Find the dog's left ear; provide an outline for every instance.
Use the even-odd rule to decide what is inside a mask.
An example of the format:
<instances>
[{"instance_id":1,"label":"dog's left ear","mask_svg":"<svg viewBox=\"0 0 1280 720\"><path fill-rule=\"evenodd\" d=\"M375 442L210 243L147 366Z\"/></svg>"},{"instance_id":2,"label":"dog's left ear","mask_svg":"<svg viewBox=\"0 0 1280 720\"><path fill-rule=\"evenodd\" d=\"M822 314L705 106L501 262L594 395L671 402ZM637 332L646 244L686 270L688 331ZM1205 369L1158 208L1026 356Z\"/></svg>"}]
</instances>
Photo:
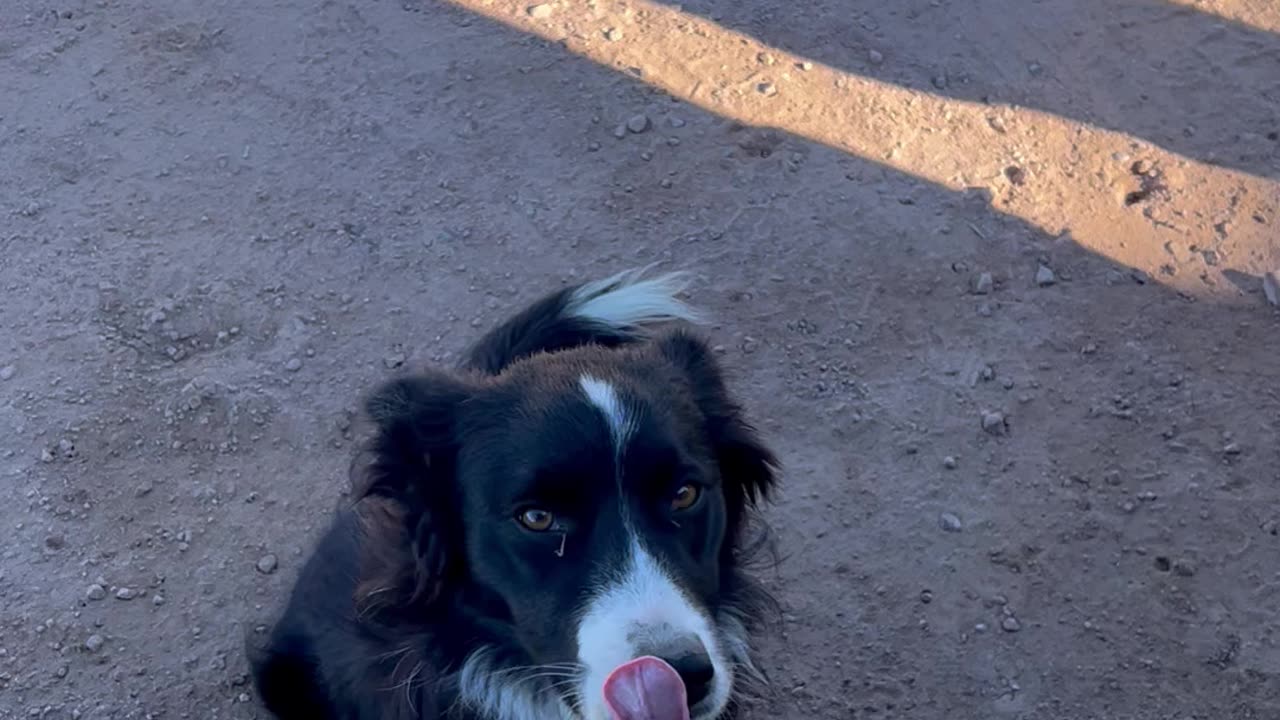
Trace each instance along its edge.
<instances>
[{"instance_id":1,"label":"dog's left ear","mask_svg":"<svg viewBox=\"0 0 1280 720\"><path fill-rule=\"evenodd\" d=\"M732 399L725 384L722 371L706 342L684 330L675 330L657 339L656 343L661 356L687 376L697 405L707 422L710 439L716 456L730 509L736 521L747 506L755 506L759 501L768 499L777 482L778 462L775 456L760 440L756 430L746 420L740 406Z\"/></svg>"}]
</instances>

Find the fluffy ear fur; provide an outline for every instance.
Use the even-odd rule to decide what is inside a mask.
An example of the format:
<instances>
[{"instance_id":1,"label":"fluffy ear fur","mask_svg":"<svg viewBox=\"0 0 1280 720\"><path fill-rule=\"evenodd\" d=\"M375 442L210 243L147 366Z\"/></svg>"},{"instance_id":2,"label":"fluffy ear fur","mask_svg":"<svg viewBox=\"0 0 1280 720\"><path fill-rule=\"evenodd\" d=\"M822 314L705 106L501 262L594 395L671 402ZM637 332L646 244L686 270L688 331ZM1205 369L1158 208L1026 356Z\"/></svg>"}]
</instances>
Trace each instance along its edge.
<instances>
[{"instance_id":1,"label":"fluffy ear fur","mask_svg":"<svg viewBox=\"0 0 1280 720\"><path fill-rule=\"evenodd\" d=\"M460 380L442 373L395 380L381 387L366 400L366 412L377 427L357 490L356 515L362 535L360 577L356 591L356 607L364 617L429 607L460 568L452 557L461 533L452 510L457 439L454 429L459 406L469 394Z\"/></svg>"},{"instance_id":2,"label":"fluffy ear fur","mask_svg":"<svg viewBox=\"0 0 1280 720\"><path fill-rule=\"evenodd\" d=\"M687 376L697 404L708 423L711 441L717 458L733 523L736 527L748 506L753 507L761 500L767 500L776 483L778 464L775 456L760 440L755 429L745 420L741 408L731 397L725 384L722 371L705 342L685 330L675 330L658 339L657 346L662 356Z\"/></svg>"}]
</instances>

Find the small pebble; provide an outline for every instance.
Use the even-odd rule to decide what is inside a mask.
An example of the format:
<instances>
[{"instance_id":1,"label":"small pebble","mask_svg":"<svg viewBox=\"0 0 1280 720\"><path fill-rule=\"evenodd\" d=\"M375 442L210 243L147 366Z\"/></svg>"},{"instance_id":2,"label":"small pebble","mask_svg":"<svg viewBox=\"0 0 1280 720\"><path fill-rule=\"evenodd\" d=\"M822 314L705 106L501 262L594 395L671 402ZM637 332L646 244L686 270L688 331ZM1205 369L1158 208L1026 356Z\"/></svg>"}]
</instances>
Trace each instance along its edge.
<instances>
[{"instance_id":1,"label":"small pebble","mask_svg":"<svg viewBox=\"0 0 1280 720\"><path fill-rule=\"evenodd\" d=\"M11 364L0 367L0 381L7 381L13 378L16 373L16 367Z\"/></svg>"},{"instance_id":2,"label":"small pebble","mask_svg":"<svg viewBox=\"0 0 1280 720\"><path fill-rule=\"evenodd\" d=\"M994 284L993 274L987 272L983 272L973 279L972 288L974 293L980 295L984 295L988 294L992 291Z\"/></svg>"},{"instance_id":3,"label":"small pebble","mask_svg":"<svg viewBox=\"0 0 1280 720\"><path fill-rule=\"evenodd\" d=\"M531 17L537 19L544 19L549 17L553 14L554 10L551 4L542 4L531 5L527 9L527 14Z\"/></svg>"},{"instance_id":4,"label":"small pebble","mask_svg":"<svg viewBox=\"0 0 1280 720\"><path fill-rule=\"evenodd\" d=\"M883 54L875 49L868 50L868 58L871 63L875 65L879 65L883 63L885 58Z\"/></svg>"},{"instance_id":5,"label":"small pebble","mask_svg":"<svg viewBox=\"0 0 1280 720\"><path fill-rule=\"evenodd\" d=\"M626 137L628 131L625 123L615 126L613 133L614 137L618 139L622 139Z\"/></svg>"},{"instance_id":6,"label":"small pebble","mask_svg":"<svg viewBox=\"0 0 1280 720\"><path fill-rule=\"evenodd\" d=\"M300 370L302 366L302 361L298 358L294 357L287 360L284 366L285 370L292 372L296 372Z\"/></svg>"},{"instance_id":7,"label":"small pebble","mask_svg":"<svg viewBox=\"0 0 1280 720\"><path fill-rule=\"evenodd\" d=\"M1010 616L1004 618L1001 622L1001 628L1007 632L1013 633L1021 630L1021 623L1014 617Z\"/></svg>"},{"instance_id":8,"label":"small pebble","mask_svg":"<svg viewBox=\"0 0 1280 720\"><path fill-rule=\"evenodd\" d=\"M1007 429L1007 420L1002 413L992 411L983 414L981 420L981 425L984 431L994 435L1003 435Z\"/></svg>"},{"instance_id":9,"label":"small pebble","mask_svg":"<svg viewBox=\"0 0 1280 720\"><path fill-rule=\"evenodd\" d=\"M757 91L762 94L769 97L775 96L778 91L774 84L767 82L757 84Z\"/></svg>"},{"instance_id":10,"label":"small pebble","mask_svg":"<svg viewBox=\"0 0 1280 720\"><path fill-rule=\"evenodd\" d=\"M134 599L137 595L136 591L130 588L122 587L116 590L115 595L116 599L126 601Z\"/></svg>"},{"instance_id":11,"label":"small pebble","mask_svg":"<svg viewBox=\"0 0 1280 720\"><path fill-rule=\"evenodd\" d=\"M162 594L157 594L152 597L152 601L153 605L157 606L161 606L166 602L166 598Z\"/></svg>"},{"instance_id":12,"label":"small pebble","mask_svg":"<svg viewBox=\"0 0 1280 720\"><path fill-rule=\"evenodd\" d=\"M104 646L104 638L98 634L91 634L85 641L84 645L85 649L91 652L98 652Z\"/></svg>"},{"instance_id":13,"label":"small pebble","mask_svg":"<svg viewBox=\"0 0 1280 720\"><path fill-rule=\"evenodd\" d=\"M626 123L627 130L636 134L642 133L649 129L650 125L650 121L647 115L643 114L637 114L628 119Z\"/></svg>"},{"instance_id":14,"label":"small pebble","mask_svg":"<svg viewBox=\"0 0 1280 720\"><path fill-rule=\"evenodd\" d=\"M610 28L604 31L604 37L611 42L615 42L622 39L623 35L622 31L615 28Z\"/></svg>"},{"instance_id":15,"label":"small pebble","mask_svg":"<svg viewBox=\"0 0 1280 720\"><path fill-rule=\"evenodd\" d=\"M408 360L405 354L401 352L394 352L384 356L383 360L384 366L389 369L395 369L401 367Z\"/></svg>"},{"instance_id":16,"label":"small pebble","mask_svg":"<svg viewBox=\"0 0 1280 720\"><path fill-rule=\"evenodd\" d=\"M106 596L106 590L102 585L95 583L90 585L86 591L86 599L93 601L103 600Z\"/></svg>"},{"instance_id":17,"label":"small pebble","mask_svg":"<svg viewBox=\"0 0 1280 720\"><path fill-rule=\"evenodd\" d=\"M945 89L948 85L948 78L944 75L937 75L931 80L934 86L939 89Z\"/></svg>"},{"instance_id":18,"label":"small pebble","mask_svg":"<svg viewBox=\"0 0 1280 720\"><path fill-rule=\"evenodd\" d=\"M256 566L257 570L264 574L271 574L278 568L278 558L273 554L266 554L257 561Z\"/></svg>"},{"instance_id":19,"label":"small pebble","mask_svg":"<svg viewBox=\"0 0 1280 720\"><path fill-rule=\"evenodd\" d=\"M963 529L963 524L958 516L949 512L944 512L939 515L939 525L944 531L951 532L959 532Z\"/></svg>"},{"instance_id":20,"label":"small pebble","mask_svg":"<svg viewBox=\"0 0 1280 720\"><path fill-rule=\"evenodd\" d=\"M1263 283L1264 293L1269 303L1274 306L1280 307L1280 270L1274 270L1267 273L1263 276ZM0 370L0 379L8 379L3 376L3 370Z\"/></svg>"},{"instance_id":21,"label":"small pebble","mask_svg":"<svg viewBox=\"0 0 1280 720\"><path fill-rule=\"evenodd\" d=\"M1044 265L1040 265L1037 270L1035 276L1035 281L1038 286L1045 287L1053 284L1057 281L1055 275L1051 269Z\"/></svg>"},{"instance_id":22,"label":"small pebble","mask_svg":"<svg viewBox=\"0 0 1280 720\"><path fill-rule=\"evenodd\" d=\"M947 456L943 458L943 464L944 468L949 469L955 469L958 467L958 463L957 459L953 456Z\"/></svg>"}]
</instances>

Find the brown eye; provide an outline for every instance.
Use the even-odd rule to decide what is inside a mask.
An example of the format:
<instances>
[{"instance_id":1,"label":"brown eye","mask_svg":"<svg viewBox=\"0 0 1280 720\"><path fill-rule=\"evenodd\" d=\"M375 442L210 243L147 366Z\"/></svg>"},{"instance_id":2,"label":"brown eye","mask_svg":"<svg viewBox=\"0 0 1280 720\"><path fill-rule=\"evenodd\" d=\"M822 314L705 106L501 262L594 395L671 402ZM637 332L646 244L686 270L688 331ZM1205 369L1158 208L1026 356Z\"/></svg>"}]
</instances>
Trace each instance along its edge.
<instances>
[{"instance_id":1,"label":"brown eye","mask_svg":"<svg viewBox=\"0 0 1280 720\"><path fill-rule=\"evenodd\" d=\"M671 505L672 509L677 511L689 509L696 503L700 496L700 491L698 487L692 484L686 484L678 489L672 500Z\"/></svg>"},{"instance_id":2,"label":"brown eye","mask_svg":"<svg viewBox=\"0 0 1280 720\"><path fill-rule=\"evenodd\" d=\"M522 511L517 517L517 521L526 528L532 531L539 532L543 532L548 530L554 525L555 517L551 512L536 508L532 508Z\"/></svg>"}]
</instances>

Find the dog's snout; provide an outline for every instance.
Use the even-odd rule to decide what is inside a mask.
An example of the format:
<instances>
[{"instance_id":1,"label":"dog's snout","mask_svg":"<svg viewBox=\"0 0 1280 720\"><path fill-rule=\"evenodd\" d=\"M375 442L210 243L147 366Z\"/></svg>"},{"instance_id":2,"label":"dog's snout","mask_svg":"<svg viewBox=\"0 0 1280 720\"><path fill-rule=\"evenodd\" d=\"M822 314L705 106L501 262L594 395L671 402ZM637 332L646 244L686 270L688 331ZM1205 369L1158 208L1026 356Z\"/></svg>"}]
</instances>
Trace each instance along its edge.
<instances>
[{"instance_id":1,"label":"dog's snout","mask_svg":"<svg viewBox=\"0 0 1280 720\"><path fill-rule=\"evenodd\" d=\"M657 657L665 661L675 670L682 680L686 690L688 706L693 708L710 694L715 675L714 664L703 642L695 636L689 636L652 648L646 653Z\"/></svg>"}]
</instances>

